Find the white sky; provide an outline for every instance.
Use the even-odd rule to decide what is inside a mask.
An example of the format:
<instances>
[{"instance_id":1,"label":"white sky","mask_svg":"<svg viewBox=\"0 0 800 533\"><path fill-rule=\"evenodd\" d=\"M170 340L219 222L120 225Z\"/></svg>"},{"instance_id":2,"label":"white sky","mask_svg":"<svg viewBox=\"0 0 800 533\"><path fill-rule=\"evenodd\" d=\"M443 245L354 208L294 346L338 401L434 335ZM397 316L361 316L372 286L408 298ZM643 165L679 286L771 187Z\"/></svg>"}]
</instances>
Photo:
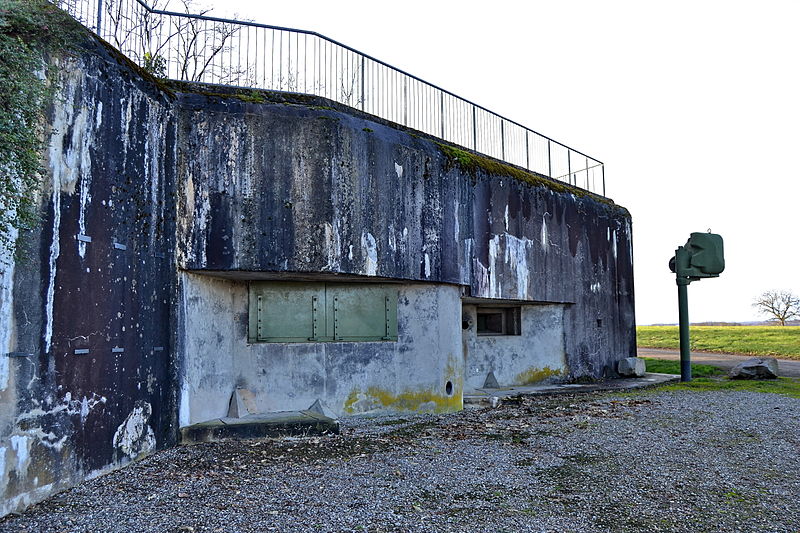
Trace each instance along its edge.
<instances>
[{"instance_id":1,"label":"white sky","mask_svg":"<svg viewBox=\"0 0 800 533\"><path fill-rule=\"evenodd\" d=\"M258 22L315 31L405 70L605 162L607 195L630 210L633 216L637 323L677 323L677 292L666 262L692 231L712 230L725 238L726 271L719 278L692 283L689 289L691 321L746 321L760 318L750 304L755 296L767 289L788 289L800 294L800 241L796 234L800 199L800 1L735 1L680 0L667 2L629 1L405 1L391 2L297 0L291 1L205 0L216 15L229 16L235 13Z\"/></svg>"}]
</instances>

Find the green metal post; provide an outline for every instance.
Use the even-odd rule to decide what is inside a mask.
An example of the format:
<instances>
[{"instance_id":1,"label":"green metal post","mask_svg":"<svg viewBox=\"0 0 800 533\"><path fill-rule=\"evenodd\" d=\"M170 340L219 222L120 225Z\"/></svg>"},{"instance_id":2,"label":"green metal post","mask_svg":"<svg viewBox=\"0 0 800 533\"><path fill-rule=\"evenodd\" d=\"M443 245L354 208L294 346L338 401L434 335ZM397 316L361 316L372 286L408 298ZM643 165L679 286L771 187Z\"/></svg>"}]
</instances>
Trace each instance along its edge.
<instances>
[{"instance_id":1,"label":"green metal post","mask_svg":"<svg viewBox=\"0 0 800 533\"><path fill-rule=\"evenodd\" d=\"M723 242L722 237L709 231L708 233L692 233L685 246L679 246L669 264L670 270L676 274L676 282L678 286L681 382L688 382L692 380L690 354L690 325L688 313L688 296L687 286L693 281L716 277L724 270Z\"/></svg>"},{"instance_id":2,"label":"green metal post","mask_svg":"<svg viewBox=\"0 0 800 533\"><path fill-rule=\"evenodd\" d=\"M681 381L686 382L691 381L690 341L688 308L688 295L687 287L690 283L689 279L677 277L676 281L678 286L679 321L680 355Z\"/></svg>"}]
</instances>

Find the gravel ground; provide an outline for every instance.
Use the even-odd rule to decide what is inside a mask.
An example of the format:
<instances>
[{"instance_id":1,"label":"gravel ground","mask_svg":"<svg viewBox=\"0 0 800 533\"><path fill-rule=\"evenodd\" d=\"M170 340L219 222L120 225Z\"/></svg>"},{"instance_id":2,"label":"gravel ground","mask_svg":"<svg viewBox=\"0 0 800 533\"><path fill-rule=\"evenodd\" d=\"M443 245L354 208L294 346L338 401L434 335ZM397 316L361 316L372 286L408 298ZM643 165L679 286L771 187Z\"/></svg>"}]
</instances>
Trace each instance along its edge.
<instances>
[{"instance_id":1,"label":"gravel ground","mask_svg":"<svg viewBox=\"0 0 800 533\"><path fill-rule=\"evenodd\" d=\"M193 532L330 531L398 532L607 531L800 531L800 400L772 394L651 391L626 395L604 393L522 399L516 405L437 416L399 416L342 420L342 436L203 444L171 449L62 493L22 514L0 521L0 532Z\"/></svg>"}]
</instances>

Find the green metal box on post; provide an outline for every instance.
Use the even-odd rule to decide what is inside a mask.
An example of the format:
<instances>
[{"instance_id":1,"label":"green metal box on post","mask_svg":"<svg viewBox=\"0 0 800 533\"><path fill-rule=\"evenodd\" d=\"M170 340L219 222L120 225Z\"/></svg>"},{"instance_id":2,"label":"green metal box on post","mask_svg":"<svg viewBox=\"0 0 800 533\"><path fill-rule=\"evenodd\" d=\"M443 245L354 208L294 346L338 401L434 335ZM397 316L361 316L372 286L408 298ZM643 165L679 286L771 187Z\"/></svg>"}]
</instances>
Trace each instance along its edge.
<instances>
[{"instance_id":1,"label":"green metal box on post","mask_svg":"<svg viewBox=\"0 0 800 533\"><path fill-rule=\"evenodd\" d=\"M706 278L718 277L725 267L722 237L718 234L694 232L690 234L690 238L685 245L678 248L669 263L670 270L676 274L676 282L678 286L679 314L679 326L681 361L681 381L691 381L690 343L689 332L688 303L687 287L691 282Z\"/></svg>"}]
</instances>

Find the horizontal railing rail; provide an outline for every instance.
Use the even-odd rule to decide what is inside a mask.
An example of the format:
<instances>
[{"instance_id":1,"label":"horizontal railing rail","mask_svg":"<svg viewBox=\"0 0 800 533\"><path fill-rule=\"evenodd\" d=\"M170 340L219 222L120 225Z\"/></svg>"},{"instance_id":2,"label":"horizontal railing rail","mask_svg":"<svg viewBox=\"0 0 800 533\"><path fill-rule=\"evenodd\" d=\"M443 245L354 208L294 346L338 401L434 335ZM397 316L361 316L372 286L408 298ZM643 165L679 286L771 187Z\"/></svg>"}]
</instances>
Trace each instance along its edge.
<instances>
[{"instance_id":1,"label":"horizontal railing rail","mask_svg":"<svg viewBox=\"0 0 800 533\"><path fill-rule=\"evenodd\" d=\"M50 0L155 76L185 81L229 85L238 87L310 94L324 97L455 144L552 178L605 196L604 164L598 160L420 78L364 53L315 32L210 16L206 13L185 13L159 9L158 0L149 5L141 0Z\"/></svg>"}]
</instances>

